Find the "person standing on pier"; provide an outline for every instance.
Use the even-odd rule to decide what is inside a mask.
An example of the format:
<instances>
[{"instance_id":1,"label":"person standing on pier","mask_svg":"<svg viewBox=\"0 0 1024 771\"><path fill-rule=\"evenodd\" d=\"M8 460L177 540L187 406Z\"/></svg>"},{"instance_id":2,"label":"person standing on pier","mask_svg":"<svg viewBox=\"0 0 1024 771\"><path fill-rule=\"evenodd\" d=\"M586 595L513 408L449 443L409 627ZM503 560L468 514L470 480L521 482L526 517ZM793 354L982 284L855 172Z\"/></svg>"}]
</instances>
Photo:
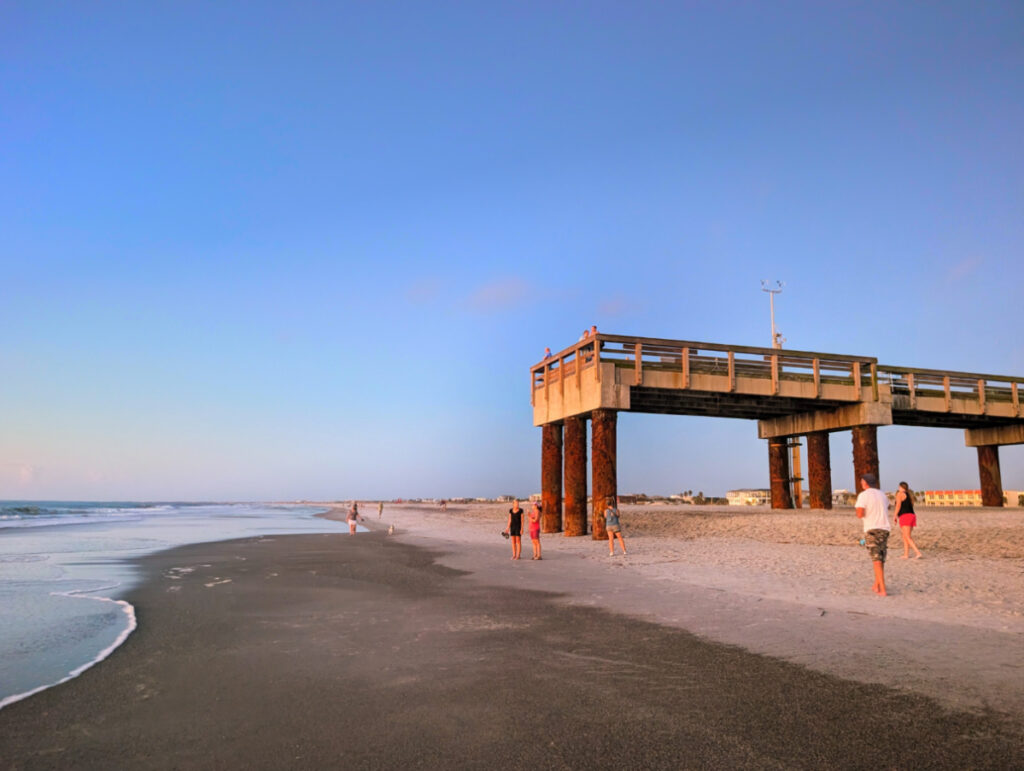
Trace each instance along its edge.
<instances>
[{"instance_id":1,"label":"person standing on pier","mask_svg":"<svg viewBox=\"0 0 1024 771\"><path fill-rule=\"evenodd\" d=\"M888 514L888 498L878 487L878 480L874 474L867 473L862 476L860 483L862 490L855 503L857 517L863 519L864 541L872 560L875 580L872 588L874 592L881 596L887 595L884 577L884 565L887 553L887 545L891 527Z\"/></svg>"},{"instance_id":2,"label":"person standing on pier","mask_svg":"<svg viewBox=\"0 0 1024 771\"><path fill-rule=\"evenodd\" d=\"M510 536L512 548L512 560L519 560L521 552L521 537L523 510L520 508L518 499L513 501L513 506L509 511L509 517L507 526L505 532Z\"/></svg>"},{"instance_id":3,"label":"person standing on pier","mask_svg":"<svg viewBox=\"0 0 1024 771\"><path fill-rule=\"evenodd\" d=\"M538 502L534 502L530 511L528 524L533 554L532 559L537 560L541 560L541 546L540 539L541 517L541 504Z\"/></svg>"},{"instance_id":4,"label":"person standing on pier","mask_svg":"<svg viewBox=\"0 0 1024 771\"><path fill-rule=\"evenodd\" d=\"M914 497L907 482L900 482L894 504L896 520L900 528L904 551L902 558L906 560L909 556L909 548L913 549L915 553L915 559L921 559L921 553L913 539L911 532L917 523L914 507Z\"/></svg>"}]
</instances>

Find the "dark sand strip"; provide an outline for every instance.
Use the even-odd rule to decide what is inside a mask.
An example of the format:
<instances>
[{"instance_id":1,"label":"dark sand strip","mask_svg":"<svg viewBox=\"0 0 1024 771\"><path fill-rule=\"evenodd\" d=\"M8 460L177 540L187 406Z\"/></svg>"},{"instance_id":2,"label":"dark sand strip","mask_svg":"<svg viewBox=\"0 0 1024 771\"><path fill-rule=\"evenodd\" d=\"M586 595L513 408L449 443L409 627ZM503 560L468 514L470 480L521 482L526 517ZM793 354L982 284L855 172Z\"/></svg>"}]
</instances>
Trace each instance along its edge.
<instances>
[{"instance_id":1,"label":"dark sand strip","mask_svg":"<svg viewBox=\"0 0 1024 771\"><path fill-rule=\"evenodd\" d=\"M148 579L128 598L137 608L140 628L106 661L70 682L0 710L0 767L12 769L487 768L1014 768L1024 759L1024 741L1016 728L995 716L950 712L928 699L806 671L795 665L710 643L678 630L551 601L550 595L482 586L434 563L432 553L376 534L287 536L183 547L142 560ZM195 571L173 580L170 568L194 567Z\"/></svg>"}]
</instances>

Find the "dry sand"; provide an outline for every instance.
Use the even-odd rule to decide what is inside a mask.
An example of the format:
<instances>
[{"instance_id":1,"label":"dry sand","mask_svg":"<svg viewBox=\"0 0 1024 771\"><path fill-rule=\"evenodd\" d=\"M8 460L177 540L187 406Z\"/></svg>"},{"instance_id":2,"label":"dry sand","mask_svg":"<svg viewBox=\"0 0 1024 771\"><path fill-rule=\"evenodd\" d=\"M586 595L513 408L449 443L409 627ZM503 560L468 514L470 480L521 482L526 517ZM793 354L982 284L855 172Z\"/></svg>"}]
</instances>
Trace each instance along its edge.
<instances>
[{"instance_id":1,"label":"dry sand","mask_svg":"<svg viewBox=\"0 0 1024 771\"><path fill-rule=\"evenodd\" d=\"M1024 509L921 509L915 538L924 555L921 560L901 560L902 538L893 533L886 571L890 597L880 598L871 593L871 564L859 540L862 529L851 508L778 513L765 508L622 506L628 555L609 558L606 543L554 534L542 535L544 560L531 562L529 539L524 537L524 561L510 562L507 544L501 537L509 504L450 505L446 513L431 505L388 505L382 523L395 524L399 539L444 549L443 565L468 571L477 582L559 592L567 602L596 606L674 627L859 682L878 683L931 697L950 707L996 711L1024 724Z\"/></svg>"}]
</instances>

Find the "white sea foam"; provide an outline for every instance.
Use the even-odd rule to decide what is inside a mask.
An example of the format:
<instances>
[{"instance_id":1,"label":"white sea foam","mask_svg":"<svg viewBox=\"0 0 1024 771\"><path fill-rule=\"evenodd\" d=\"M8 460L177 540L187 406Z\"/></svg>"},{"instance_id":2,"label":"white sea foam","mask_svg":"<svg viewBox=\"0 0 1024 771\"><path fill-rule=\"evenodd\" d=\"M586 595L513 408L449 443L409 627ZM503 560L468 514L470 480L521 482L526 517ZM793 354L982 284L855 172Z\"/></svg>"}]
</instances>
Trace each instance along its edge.
<instances>
[{"instance_id":1,"label":"white sea foam","mask_svg":"<svg viewBox=\"0 0 1024 771\"><path fill-rule=\"evenodd\" d=\"M106 658L123 643L137 627L137 621L134 607L126 601L103 597L91 597L80 591L58 592L50 593L56 596L74 596L117 605L125 615L127 620L126 627L111 644L102 650L91 660L74 669L64 677L54 682L46 684L25 692L12 695L0 700L0 709L54 686L61 684L75 678L85 671Z\"/></svg>"},{"instance_id":2,"label":"white sea foam","mask_svg":"<svg viewBox=\"0 0 1024 771\"><path fill-rule=\"evenodd\" d=\"M323 507L252 504L127 504L122 507L108 504L7 502L0 502L0 588L0 708L68 680L106 658L135 628L135 611L121 599L140 577L132 562L139 557L184 544L281 533L342 532L344 525L316 517ZM128 621L127 628L117 612L73 610L64 603L70 597L115 603ZM162 571L165 578L182 578L194 568L181 566ZM111 596L98 598L97 591Z\"/></svg>"}]
</instances>

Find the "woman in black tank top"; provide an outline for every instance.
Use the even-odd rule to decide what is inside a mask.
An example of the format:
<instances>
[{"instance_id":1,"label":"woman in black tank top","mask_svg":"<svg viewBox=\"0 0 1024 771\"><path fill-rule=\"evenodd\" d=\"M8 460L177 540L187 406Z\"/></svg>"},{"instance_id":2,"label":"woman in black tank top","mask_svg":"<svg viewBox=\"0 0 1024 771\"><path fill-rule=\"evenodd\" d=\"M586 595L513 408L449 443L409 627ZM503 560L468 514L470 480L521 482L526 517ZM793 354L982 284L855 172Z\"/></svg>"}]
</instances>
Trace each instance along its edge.
<instances>
[{"instance_id":1,"label":"woman in black tank top","mask_svg":"<svg viewBox=\"0 0 1024 771\"><path fill-rule=\"evenodd\" d=\"M512 548L512 560L519 560L521 552L521 539L523 511L519 505L519 501L515 500L512 507L509 511L509 517L506 532L510 537Z\"/></svg>"},{"instance_id":2,"label":"woman in black tank top","mask_svg":"<svg viewBox=\"0 0 1024 771\"><path fill-rule=\"evenodd\" d=\"M917 523L913 495L906 482L900 482L895 501L895 510L902 537L904 551L902 558L907 559L909 555L909 549L913 548L916 560L921 557L921 553L912 537L912 531Z\"/></svg>"}]
</instances>

